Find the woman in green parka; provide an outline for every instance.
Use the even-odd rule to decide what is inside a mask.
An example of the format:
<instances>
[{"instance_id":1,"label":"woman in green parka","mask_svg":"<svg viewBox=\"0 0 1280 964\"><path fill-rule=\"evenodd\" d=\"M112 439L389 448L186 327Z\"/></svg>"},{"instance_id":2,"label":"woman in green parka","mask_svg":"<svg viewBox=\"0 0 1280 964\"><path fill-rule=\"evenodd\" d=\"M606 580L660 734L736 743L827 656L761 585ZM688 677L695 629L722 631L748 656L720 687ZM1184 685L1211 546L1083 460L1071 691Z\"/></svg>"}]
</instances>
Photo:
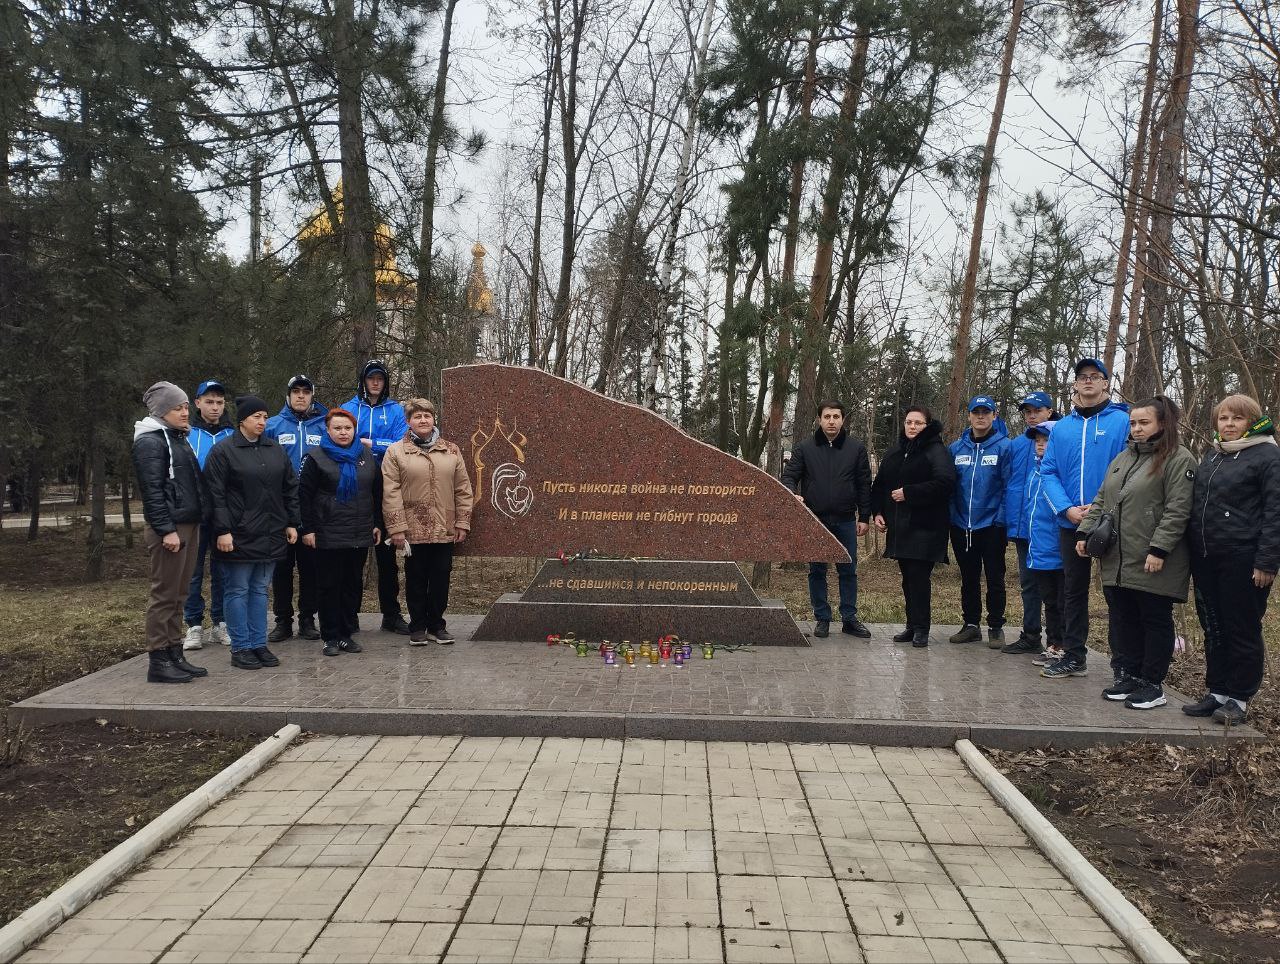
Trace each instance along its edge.
<instances>
[{"instance_id":1,"label":"woman in green parka","mask_svg":"<svg viewBox=\"0 0 1280 964\"><path fill-rule=\"evenodd\" d=\"M1152 709L1167 703L1162 689L1174 648L1173 603L1187 600L1190 564L1186 535L1193 500L1196 460L1179 441L1179 406L1165 396L1155 396L1136 404L1130 413L1130 438L1126 447L1111 463L1099 492L1078 529L1077 553L1084 557L1087 540L1106 513L1111 513L1116 537L1099 564L1109 612L1109 634L1114 682L1102 695L1133 709Z\"/></svg>"}]
</instances>

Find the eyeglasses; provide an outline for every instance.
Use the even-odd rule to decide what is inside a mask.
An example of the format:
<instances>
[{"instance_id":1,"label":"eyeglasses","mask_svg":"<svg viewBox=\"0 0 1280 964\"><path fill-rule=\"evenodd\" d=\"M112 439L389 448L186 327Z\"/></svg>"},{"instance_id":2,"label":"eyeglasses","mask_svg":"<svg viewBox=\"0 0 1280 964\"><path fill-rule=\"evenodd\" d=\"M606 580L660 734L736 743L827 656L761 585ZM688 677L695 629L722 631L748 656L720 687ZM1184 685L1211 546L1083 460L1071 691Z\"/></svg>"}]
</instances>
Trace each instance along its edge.
<instances>
[{"instance_id":1,"label":"eyeglasses","mask_svg":"<svg viewBox=\"0 0 1280 964\"><path fill-rule=\"evenodd\" d=\"M1081 375L1076 375L1076 382L1103 382L1107 380L1106 376L1099 374L1085 374Z\"/></svg>"}]
</instances>

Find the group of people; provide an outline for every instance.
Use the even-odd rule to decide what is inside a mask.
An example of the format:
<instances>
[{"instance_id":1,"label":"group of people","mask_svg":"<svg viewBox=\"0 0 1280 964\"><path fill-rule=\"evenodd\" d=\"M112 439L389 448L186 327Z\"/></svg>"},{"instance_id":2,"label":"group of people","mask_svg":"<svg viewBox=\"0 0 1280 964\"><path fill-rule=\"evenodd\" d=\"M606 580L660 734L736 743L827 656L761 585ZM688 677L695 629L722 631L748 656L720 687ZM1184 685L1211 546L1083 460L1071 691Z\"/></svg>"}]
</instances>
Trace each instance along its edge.
<instances>
[{"instance_id":1,"label":"group of people","mask_svg":"<svg viewBox=\"0 0 1280 964\"><path fill-rule=\"evenodd\" d=\"M149 414L135 424L133 458L144 515L152 578L145 630L150 654L148 681L180 684L209 673L185 656L210 641L230 646L232 666L246 671L278 666L281 660L267 645L293 637L295 571L298 585L298 634L322 642L325 656L360 652L358 615L369 548L374 548L383 629L409 636L410 645L453 642L445 621L454 546L467 538L472 508L472 486L458 446L441 438L431 401L414 397L402 405L389 397L389 372L383 363L371 360L360 372L356 395L337 409L316 403L312 379L298 374L288 381L285 404L274 417L262 398L248 394L235 399L236 425L228 419L225 386L212 378L196 386L194 418L186 392L168 381L154 383L142 397ZM203 569L210 568L210 629L204 631ZM408 622L400 609L397 555L403 555ZM268 586L273 590L275 625L268 633Z\"/></svg>"},{"instance_id":2,"label":"group of people","mask_svg":"<svg viewBox=\"0 0 1280 964\"><path fill-rule=\"evenodd\" d=\"M1173 605L1187 600L1192 579L1207 663L1205 696L1182 712L1232 725L1242 722L1265 674L1262 620L1280 559L1280 454L1272 422L1249 395L1231 394L1214 406L1211 444L1199 463L1180 441L1178 404L1159 394L1130 406L1111 400L1110 374L1102 361L1085 357L1074 366L1073 407L1065 417L1054 411L1048 393L1033 391L1018 402L1024 430L1011 439L992 396L977 395L968 402L968 429L948 447L940 423L924 405L908 406L897 443L883 456L873 478L866 449L844 426L845 409L838 401L820 404L815 434L794 449L781 477L848 550L851 562L837 565L843 633L866 638L872 634L857 617L857 539L873 524L885 537L884 553L900 567L907 626L893 639L925 648L930 643L932 569L953 551L961 574L962 627L949 640L960 645L981 641L985 578L986 645L1008 655L1028 655L1047 680L1087 676L1090 577L1097 558L1107 606L1112 682L1101 694L1134 710L1148 710L1167 704L1163 686L1175 647ZM1015 640L1005 640L1007 545L1015 544L1022 608L1021 632ZM826 563L812 563L808 582L818 638L831 632Z\"/></svg>"}]
</instances>

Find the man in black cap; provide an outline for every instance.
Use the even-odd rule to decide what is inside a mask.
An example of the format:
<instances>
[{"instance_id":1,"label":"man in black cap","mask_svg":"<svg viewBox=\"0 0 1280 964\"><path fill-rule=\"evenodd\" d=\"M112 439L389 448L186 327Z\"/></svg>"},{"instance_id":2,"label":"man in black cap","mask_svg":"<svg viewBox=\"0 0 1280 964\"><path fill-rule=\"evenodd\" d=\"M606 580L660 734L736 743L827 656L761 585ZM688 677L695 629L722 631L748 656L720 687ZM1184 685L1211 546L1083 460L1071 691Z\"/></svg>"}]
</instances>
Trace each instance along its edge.
<instances>
[{"instance_id":1,"label":"man in black cap","mask_svg":"<svg viewBox=\"0 0 1280 964\"><path fill-rule=\"evenodd\" d=\"M298 575L298 635L305 639L313 640L321 638L315 622L318 606L315 552L300 541L288 546L286 557L275 565L272 588L275 625L268 637L269 642L278 643L293 637L293 616L294 570ZM325 431L326 407L314 401L314 384L308 376L297 373L287 384L286 401L280 412L267 421L266 436L277 441L289 456L296 475L300 477L303 460L308 449L320 445Z\"/></svg>"}]
</instances>

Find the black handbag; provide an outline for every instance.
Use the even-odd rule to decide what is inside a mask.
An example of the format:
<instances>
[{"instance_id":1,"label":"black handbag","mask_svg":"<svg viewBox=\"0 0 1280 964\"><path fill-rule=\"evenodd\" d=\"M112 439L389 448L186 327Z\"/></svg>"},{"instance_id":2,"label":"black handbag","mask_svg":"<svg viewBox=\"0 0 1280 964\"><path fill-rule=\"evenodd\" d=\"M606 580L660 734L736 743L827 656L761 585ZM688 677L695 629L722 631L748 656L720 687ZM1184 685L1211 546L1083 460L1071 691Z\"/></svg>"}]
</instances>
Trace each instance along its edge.
<instances>
[{"instance_id":1,"label":"black handbag","mask_svg":"<svg viewBox=\"0 0 1280 964\"><path fill-rule=\"evenodd\" d=\"M1117 538L1114 515L1110 512L1105 512L1100 516L1097 526L1088 534L1085 544L1085 550L1088 556L1099 559L1104 558L1112 548Z\"/></svg>"}]
</instances>

